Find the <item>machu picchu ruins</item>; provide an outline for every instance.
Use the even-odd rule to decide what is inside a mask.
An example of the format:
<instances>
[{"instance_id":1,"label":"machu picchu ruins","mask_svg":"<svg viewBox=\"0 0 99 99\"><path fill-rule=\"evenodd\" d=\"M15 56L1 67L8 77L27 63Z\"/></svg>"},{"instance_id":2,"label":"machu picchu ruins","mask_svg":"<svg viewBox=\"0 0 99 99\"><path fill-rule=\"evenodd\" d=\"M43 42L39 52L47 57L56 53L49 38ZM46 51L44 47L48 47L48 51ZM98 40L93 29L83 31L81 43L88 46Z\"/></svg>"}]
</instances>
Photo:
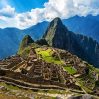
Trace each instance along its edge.
<instances>
[{"instance_id":1,"label":"machu picchu ruins","mask_svg":"<svg viewBox=\"0 0 99 99\"><path fill-rule=\"evenodd\" d=\"M72 88L76 90L82 90L83 88L77 84L80 80L81 78L84 79L89 80L85 83L84 84L86 85L88 89L92 90L96 90L96 93L97 94L99 94L97 91L97 88L95 89L94 85L92 84L93 86L88 87L88 82L91 83L88 78L83 78L83 75L88 75L89 73L89 67L88 69L89 64L87 62L83 61L79 58L77 56L73 55L66 51L55 48L47 47L35 48L30 46L30 50L28 52L28 56L26 57L25 58L20 55L18 55L12 56L0 61L0 81L4 81L4 82L19 86L19 87L23 88L38 89L57 89L64 90L67 88ZM97 81L98 79L98 73L97 73L90 77L94 78L92 79L96 78ZM84 89L85 91L87 90L85 89Z\"/></svg>"}]
</instances>

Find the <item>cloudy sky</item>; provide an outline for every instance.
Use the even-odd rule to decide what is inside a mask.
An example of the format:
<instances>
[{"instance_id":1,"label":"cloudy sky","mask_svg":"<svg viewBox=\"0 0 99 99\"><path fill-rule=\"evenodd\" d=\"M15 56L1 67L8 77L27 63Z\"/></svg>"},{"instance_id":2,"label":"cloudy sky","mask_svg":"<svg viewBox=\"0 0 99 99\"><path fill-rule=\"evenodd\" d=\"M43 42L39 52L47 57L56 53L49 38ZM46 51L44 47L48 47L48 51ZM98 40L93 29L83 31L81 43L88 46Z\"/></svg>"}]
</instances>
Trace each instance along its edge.
<instances>
[{"instance_id":1,"label":"cloudy sky","mask_svg":"<svg viewBox=\"0 0 99 99\"><path fill-rule=\"evenodd\" d=\"M29 27L38 23L38 22L47 21L51 21L53 18L58 17L63 18L61 19L66 19L76 15L83 16L85 16L89 14L96 15L98 15L99 13L99 0L0 0L0 28L11 27L16 27L22 29Z\"/></svg>"}]
</instances>

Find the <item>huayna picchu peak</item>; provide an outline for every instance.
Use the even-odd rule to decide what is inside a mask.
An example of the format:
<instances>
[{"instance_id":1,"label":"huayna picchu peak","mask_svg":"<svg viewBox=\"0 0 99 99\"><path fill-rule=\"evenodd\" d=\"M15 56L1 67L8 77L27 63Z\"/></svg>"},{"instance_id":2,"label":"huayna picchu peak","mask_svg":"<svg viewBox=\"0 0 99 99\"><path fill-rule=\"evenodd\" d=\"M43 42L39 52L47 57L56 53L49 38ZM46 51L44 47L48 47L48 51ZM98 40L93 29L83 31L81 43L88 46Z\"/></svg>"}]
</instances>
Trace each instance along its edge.
<instances>
[{"instance_id":1,"label":"huayna picchu peak","mask_svg":"<svg viewBox=\"0 0 99 99\"><path fill-rule=\"evenodd\" d=\"M54 26L56 25L60 25L61 27L62 23L62 22L60 18L58 17L56 18L53 20L52 20L50 24Z\"/></svg>"},{"instance_id":2,"label":"huayna picchu peak","mask_svg":"<svg viewBox=\"0 0 99 99\"><path fill-rule=\"evenodd\" d=\"M91 64L97 67L99 67L99 44L94 40L93 39L82 35L76 34L68 30L65 25L64 26L60 18L55 18L49 25L49 26L46 31L43 37L45 38L49 45L54 47L57 48L63 49L68 51L71 52L71 53L76 55L84 60L89 62Z\"/></svg>"},{"instance_id":3,"label":"huayna picchu peak","mask_svg":"<svg viewBox=\"0 0 99 99\"><path fill-rule=\"evenodd\" d=\"M45 38L50 46L53 46L53 39L55 36L56 35L60 36L65 33L64 32L66 33L68 30L66 28L62 23L61 19L59 18L54 18L56 19L52 20L50 24L49 25L49 26L46 31L43 37L44 38ZM62 37L61 39L63 39Z\"/></svg>"}]
</instances>

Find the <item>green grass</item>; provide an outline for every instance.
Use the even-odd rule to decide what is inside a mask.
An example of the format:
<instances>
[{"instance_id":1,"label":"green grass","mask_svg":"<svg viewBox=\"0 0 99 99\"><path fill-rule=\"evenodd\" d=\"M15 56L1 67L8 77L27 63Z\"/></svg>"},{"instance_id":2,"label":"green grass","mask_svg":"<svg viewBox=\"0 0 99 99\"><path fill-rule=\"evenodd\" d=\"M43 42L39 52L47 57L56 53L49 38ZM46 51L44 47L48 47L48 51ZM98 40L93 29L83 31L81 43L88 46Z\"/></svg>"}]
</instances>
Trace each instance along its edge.
<instances>
[{"instance_id":1,"label":"green grass","mask_svg":"<svg viewBox=\"0 0 99 99\"><path fill-rule=\"evenodd\" d=\"M19 88L17 86L9 85L3 82L0 82L0 86L4 86L9 90L19 90Z\"/></svg>"},{"instance_id":2,"label":"green grass","mask_svg":"<svg viewBox=\"0 0 99 99\"><path fill-rule=\"evenodd\" d=\"M39 57L41 55L44 60L49 63L60 64L60 65L63 64L63 61L60 61L60 59L55 59L57 58L52 57L53 52L52 49L48 48L50 49L44 50L40 48L36 49L36 51Z\"/></svg>"},{"instance_id":3,"label":"green grass","mask_svg":"<svg viewBox=\"0 0 99 99\"><path fill-rule=\"evenodd\" d=\"M76 69L71 66L64 66L65 71L66 71L70 74L74 74L78 71Z\"/></svg>"}]
</instances>

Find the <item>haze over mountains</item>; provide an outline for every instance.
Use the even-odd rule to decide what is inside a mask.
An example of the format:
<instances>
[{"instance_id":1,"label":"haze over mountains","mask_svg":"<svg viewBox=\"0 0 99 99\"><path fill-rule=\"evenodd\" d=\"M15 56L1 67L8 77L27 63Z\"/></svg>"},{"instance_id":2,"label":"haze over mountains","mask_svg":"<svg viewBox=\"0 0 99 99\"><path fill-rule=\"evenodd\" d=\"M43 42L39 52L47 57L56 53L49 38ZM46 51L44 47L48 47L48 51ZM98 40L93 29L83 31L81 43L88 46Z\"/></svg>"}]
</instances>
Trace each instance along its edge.
<instances>
[{"instance_id":1,"label":"haze over mountains","mask_svg":"<svg viewBox=\"0 0 99 99\"><path fill-rule=\"evenodd\" d=\"M15 28L10 28L0 29L0 52L3 52L1 53L0 54L0 59L7 57L11 55L16 54L17 51L20 43L24 36L28 34L29 35L35 40L39 39L44 33L48 25L48 23L46 22L41 22L43 23L38 23L38 24L29 28L22 30Z\"/></svg>"},{"instance_id":2,"label":"haze over mountains","mask_svg":"<svg viewBox=\"0 0 99 99\"><path fill-rule=\"evenodd\" d=\"M23 37L28 34L29 35L35 40L39 39L44 35L45 31L47 28L49 24L49 22L41 22L43 23L38 23L38 24L29 28L22 30L15 28L10 28L0 29L0 51L3 53L0 53L0 58L4 58L11 55L15 54L17 51L20 43ZM86 36L91 37L98 42L99 42L99 38L98 34L99 28L98 29L99 25L99 16L92 16L90 15L86 17L80 17L76 16L68 19L62 20L63 22L69 30L74 32L74 33L86 35ZM78 43L80 39L85 39L82 41L86 41L89 42L87 41L93 42L94 41L91 38L89 38L89 39L84 36L83 37L79 35L76 36L79 38L78 41ZM93 48L96 48L96 42L95 40L93 44L92 42L91 45L92 44L90 48L92 47L92 51L94 50L95 51ZM85 43L82 47L87 50L87 48L85 48L85 47ZM90 59L93 60L97 60L94 58ZM87 44L86 45L87 46L89 43ZM80 54L82 55L81 52ZM80 43L81 45L81 42Z\"/></svg>"},{"instance_id":3,"label":"haze over mountains","mask_svg":"<svg viewBox=\"0 0 99 99\"><path fill-rule=\"evenodd\" d=\"M85 35L89 37L92 37L93 39L98 41L99 43L99 16L95 16L89 15L85 17L83 17L75 16L71 18L63 20L63 23L66 24L64 25L68 27L68 29L76 33Z\"/></svg>"}]
</instances>

